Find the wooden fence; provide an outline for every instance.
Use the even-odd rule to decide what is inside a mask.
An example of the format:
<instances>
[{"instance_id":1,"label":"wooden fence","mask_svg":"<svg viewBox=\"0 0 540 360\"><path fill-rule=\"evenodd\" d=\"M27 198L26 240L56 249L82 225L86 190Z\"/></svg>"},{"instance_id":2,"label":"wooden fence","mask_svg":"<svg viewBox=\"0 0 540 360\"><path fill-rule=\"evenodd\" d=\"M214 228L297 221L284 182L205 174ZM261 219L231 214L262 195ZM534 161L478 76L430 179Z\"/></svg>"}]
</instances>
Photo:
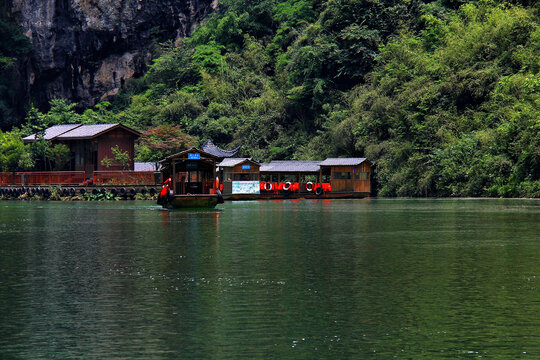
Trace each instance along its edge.
<instances>
[{"instance_id":1,"label":"wooden fence","mask_svg":"<svg viewBox=\"0 0 540 360\"><path fill-rule=\"evenodd\" d=\"M0 185L77 185L82 184L85 180L85 171L52 171L50 172L22 172L0 173Z\"/></svg>"},{"instance_id":2,"label":"wooden fence","mask_svg":"<svg viewBox=\"0 0 540 360\"><path fill-rule=\"evenodd\" d=\"M16 185L16 181L17 177L16 177L15 173L7 172L0 172L0 186L11 185Z\"/></svg>"},{"instance_id":3,"label":"wooden fence","mask_svg":"<svg viewBox=\"0 0 540 360\"><path fill-rule=\"evenodd\" d=\"M19 185L23 186L30 185L88 185L85 181L86 177L84 171L51 171L49 172L0 172L0 186L15 185ZM156 179L153 171L94 171L93 178L93 184L100 185L156 185Z\"/></svg>"},{"instance_id":4,"label":"wooden fence","mask_svg":"<svg viewBox=\"0 0 540 360\"><path fill-rule=\"evenodd\" d=\"M94 171L93 180L95 185L156 185L156 180L153 171Z\"/></svg>"}]
</instances>

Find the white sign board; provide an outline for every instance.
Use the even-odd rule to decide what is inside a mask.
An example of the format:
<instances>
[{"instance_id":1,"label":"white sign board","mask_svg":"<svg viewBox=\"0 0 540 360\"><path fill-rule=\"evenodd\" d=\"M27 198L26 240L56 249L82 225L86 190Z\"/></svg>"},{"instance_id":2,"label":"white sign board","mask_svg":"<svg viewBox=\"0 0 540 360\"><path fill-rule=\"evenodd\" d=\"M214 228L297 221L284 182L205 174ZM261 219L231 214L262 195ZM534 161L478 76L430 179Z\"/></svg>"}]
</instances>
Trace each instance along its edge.
<instances>
[{"instance_id":1,"label":"white sign board","mask_svg":"<svg viewBox=\"0 0 540 360\"><path fill-rule=\"evenodd\" d=\"M232 194L259 194L260 192L259 181L232 181Z\"/></svg>"}]
</instances>

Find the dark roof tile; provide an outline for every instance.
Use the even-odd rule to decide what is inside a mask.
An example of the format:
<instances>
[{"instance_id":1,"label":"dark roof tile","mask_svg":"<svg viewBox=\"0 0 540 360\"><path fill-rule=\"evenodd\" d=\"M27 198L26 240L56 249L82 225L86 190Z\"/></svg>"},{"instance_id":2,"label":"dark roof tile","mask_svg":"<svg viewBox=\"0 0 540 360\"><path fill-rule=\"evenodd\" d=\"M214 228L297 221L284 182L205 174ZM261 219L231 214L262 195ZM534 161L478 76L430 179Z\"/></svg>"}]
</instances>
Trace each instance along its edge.
<instances>
[{"instance_id":1,"label":"dark roof tile","mask_svg":"<svg viewBox=\"0 0 540 360\"><path fill-rule=\"evenodd\" d=\"M248 160L254 163L259 164L250 158L226 158L216 166L221 167L233 167L247 160Z\"/></svg>"},{"instance_id":2,"label":"dark roof tile","mask_svg":"<svg viewBox=\"0 0 540 360\"><path fill-rule=\"evenodd\" d=\"M113 128L119 125L117 122L113 124L106 124L88 125L84 125L74 129L59 136L56 138L59 140L82 139L91 138L97 135Z\"/></svg>"},{"instance_id":3,"label":"dark roof tile","mask_svg":"<svg viewBox=\"0 0 540 360\"><path fill-rule=\"evenodd\" d=\"M292 160L288 161L284 160L278 161L273 161L269 163L265 163L261 164L260 171L263 172L291 172L295 173L302 172L318 172L320 169L319 165L318 165L320 161L302 161Z\"/></svg>"},{"instance_id":4,"label":"dark roof tile","mask_svg":"<svg viewBox=\"0 0 540 360\"><path fill-rule=\"evenodd\" d=\"M224 150L218 147L209 139L202 145L201 150L205 152L213 155L219 158L226 158L231 157L237 154L241 146L241 145L232 150Z\"/></svg>"},{"instance_id":5,"label":"dark roof tile","mask_svg":"<svg viewBox=\"0 0 540 360\"><path fill-rule=\"evenodd\" d=\"M327 158L327 159L319 163L320 166L355 166L360 164L367 160L365 159L367 158Z\"/></svg>"},{"instance_id":6,"label":"dark roof tile","mask_svg":"<svg viewBox=\"0 0 540 360\"><path fill-rule=\"evenodd\" d=\"M65 133L69 131L82 126L81 124L64 124L62 125L55 125L49 128L44 131L44 140L52 140ZM23 141L28 142L32 142L37 140L36 135L37 134L33 134L24 138L23 137Z\"/></svg>"}]
</instances>

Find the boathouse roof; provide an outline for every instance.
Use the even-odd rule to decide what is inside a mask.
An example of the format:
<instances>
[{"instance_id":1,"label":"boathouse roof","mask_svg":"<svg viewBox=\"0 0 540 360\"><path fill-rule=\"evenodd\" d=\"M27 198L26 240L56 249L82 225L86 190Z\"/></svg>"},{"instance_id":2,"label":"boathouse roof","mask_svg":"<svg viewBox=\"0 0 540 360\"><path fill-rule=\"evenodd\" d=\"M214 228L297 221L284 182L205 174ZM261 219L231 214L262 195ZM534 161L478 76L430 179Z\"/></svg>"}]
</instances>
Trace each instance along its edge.
<instances>
[{"instance_id":1,"label":"boathouse roof","mask_svg":"<svg viewBox=\"0 0 540 360\"><path fill-rule=\"evenodd\" d=\"M119 128L131 133L138 138L142 134L119 123L114 123L112 124L101 124L93 125L73 124L55 125L49 128L44 131L44 140L73 140L92 139L114 129ZM37 140L37 134L33 134L22 139L25 142L32 142Z\"/></svg>"},{"instance_id":2,"label":"boathouse roof","mask_svg":"<svg viewBox=\"0 0 540 360\"><path fill-rule=\"evenodd\" d=\"M233 167L242 163L243 162L248 161L254 164L260 165L259 164L259 163L255 161L251 158L226 158L216 166L220 167Z\"/></svg>"},{"instance_id":3,"label":"boathouse roof","mask_svg":"<svg viewBox=\"0 0 540 360\"><path fill-rule=\"evenodd\" d=\"M367 160L365 159L367 158L328 158L324 161L317 163L321 166L355 166L360 164Z\"/></svg>"},{"instance_id":4,"label":"boathouse roof","mask_svg":"<svg viewBox=\"0 0 540 360\"><path fill-rule=\"evenodd\" d=\"M201 150L205 152L213 155L219 158L227 158L232 157L237 154L241 146L241 145L231 150L226 150L222 149L217 146L209 139L205 141L205 143L201 146Z\"/></svg>"},{"instance_id":5,"label":"boathouse roof","mask_svg":"<svg viewBox=\"0 0 540 360\"><path fill-rule=\"evenodd\" d=\"M263 172L289 172L293 173L306 172L314 173L315 172L319 172L320 168L319 165L320 161L309 161L287 160L276 160L269 163L265 163L261 164L260 171Z\"/></svg>"}]
</instances>

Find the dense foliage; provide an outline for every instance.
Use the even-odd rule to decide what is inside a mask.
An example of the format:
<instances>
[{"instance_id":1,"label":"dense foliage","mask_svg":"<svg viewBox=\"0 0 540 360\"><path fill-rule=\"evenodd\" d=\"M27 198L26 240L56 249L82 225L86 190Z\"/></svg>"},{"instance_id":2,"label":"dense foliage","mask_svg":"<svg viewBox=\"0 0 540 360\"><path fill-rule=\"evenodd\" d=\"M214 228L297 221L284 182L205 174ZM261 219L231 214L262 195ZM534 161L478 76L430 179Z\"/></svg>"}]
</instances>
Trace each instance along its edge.
<instances>
[{"instance_id":1,"label":"dense foliage","mask_svg":"<svg viewBox=\"0 0 540 360\"><path fill-rule=\"evenodd\" d=\"M209 138L219 145L229 148L243 143L243 153L258 160L323 158L329 156L364 156L376 162L380 194L393 196L540 196L540 51L539 6L535 1L389 0L265 0L254 2L243 0L224 0L214 14L187 39L163 45L145 76L128 82L113 104L104 104L78 115L64 101L56 100L50 113L42 114L33 109L29 114L29 123L84 122L105 122L118 121L148 133L138 150L140 160L153 160L165 154L172 139L159 136L168 125L184 145Z\"/></svg>"},{"instance_id":2,"label":"dense foliage","mask_svg":"<svg viewBox=\"0 0 540 360\"><path fill-rule=\"evenodd\" d=\"M28 147L23 143L21 133L17 129L10 132L2 132L0 129L0 171L3 172L20 170L19 171L30 169L35 165Z\"/></svg>"},{"instance_id":3,"label":"dense foliage","mask_svg":"<svg viewBox=\"0 0 540 360\"><path fill-rule=\"evenodd\" d=\"M356 128L356 148L370 158L377 159L381 192L386 195L491 196L538 195L540 172L540 29L533 12L520 7L485 7L469 4L463 6L459 12L443 22L429 14L422 16L427 26L418 34L403 32L382 47L379 67L371 74L368 83L359 87L351 95L351 108L347 121Z\"/></svg>"}]
</instances>

